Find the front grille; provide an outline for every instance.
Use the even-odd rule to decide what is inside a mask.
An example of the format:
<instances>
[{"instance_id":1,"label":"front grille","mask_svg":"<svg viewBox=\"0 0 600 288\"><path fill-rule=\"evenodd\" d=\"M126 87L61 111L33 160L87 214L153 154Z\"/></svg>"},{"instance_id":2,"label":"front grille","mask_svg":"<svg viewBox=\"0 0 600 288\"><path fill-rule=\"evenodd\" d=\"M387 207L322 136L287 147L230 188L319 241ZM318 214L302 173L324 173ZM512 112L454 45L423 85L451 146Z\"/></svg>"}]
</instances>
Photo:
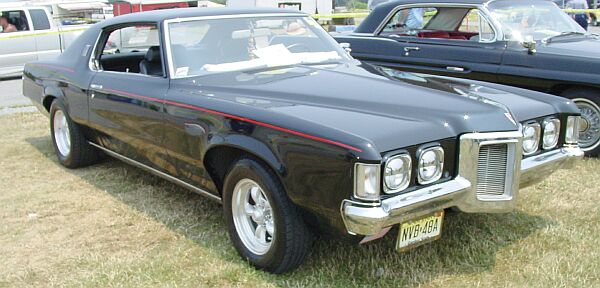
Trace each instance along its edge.
<instances>
[{"instance_id":1,"label":"front grille","mask_svg":"<svg viewBox=\"0 0 600 288\"><path fill-rule=\"evenodd\" d=\"M503 196L507 190L506 185L507 169L509 154L508 144L504 143L499 144L493 144L480 146L477 170L477 179L476 192L478 197L485 198Z\"/></svg>"}]
</instances>

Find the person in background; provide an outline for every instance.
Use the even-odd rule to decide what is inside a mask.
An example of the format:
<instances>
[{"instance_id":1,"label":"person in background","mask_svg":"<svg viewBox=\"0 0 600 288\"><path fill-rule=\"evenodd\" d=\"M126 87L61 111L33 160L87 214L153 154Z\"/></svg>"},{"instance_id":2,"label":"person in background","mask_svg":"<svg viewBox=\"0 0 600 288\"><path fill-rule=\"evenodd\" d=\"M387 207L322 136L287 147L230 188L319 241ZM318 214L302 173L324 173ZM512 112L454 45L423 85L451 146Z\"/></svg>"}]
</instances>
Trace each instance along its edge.
<instances>
[{"instance_id":1,"label":"person in background","mask_svg":"<svg viewBox=\"0 0 600 288\"><path fill-rule=\"evenodd\" d=\"M5 15L1 15L0 18L0 26L3 28L2 33L18 32L15 26L9 23L8 19Z\"/></svg>"},{"instance_id":2,"label":"person in background","mask_svg":"<svg viewBox=\"0 0 600 288\"><path fill-rule=\"evenodd\" d=\"M589 12L572 12L574 13L569 13L578 24L586 30L588 29L588 19L590 19L590 15ZM570 0L566 5L567 10L568 9L589 9L588 5L587 0Z\"/></svg>"}]
</instances>

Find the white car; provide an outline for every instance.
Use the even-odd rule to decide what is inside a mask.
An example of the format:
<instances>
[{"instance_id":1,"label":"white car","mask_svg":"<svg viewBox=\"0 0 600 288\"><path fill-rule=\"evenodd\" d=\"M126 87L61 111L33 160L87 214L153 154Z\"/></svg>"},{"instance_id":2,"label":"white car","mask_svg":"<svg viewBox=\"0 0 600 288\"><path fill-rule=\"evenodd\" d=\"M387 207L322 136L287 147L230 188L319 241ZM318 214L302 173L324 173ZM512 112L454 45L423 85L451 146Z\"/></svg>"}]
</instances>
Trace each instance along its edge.
<instances>
[{"instance_id":1,"label":"white car","mask_svg":"<svg viewBox=\"0 0 600 288\"><path fill-rule=\"evenodd\" d=\"M22 73L24 64L30 61L49 59L56 57L77 37L90 26L88 25L76 25L65 27L59 27L55 25L49 12L45 7L27 6L16 4L13 6L0 6L0 14L7 19L10 24L15 26L17 32L4 32L2 26L0 26L0 78L18 76Z\"/></svg>"}]
</instances>

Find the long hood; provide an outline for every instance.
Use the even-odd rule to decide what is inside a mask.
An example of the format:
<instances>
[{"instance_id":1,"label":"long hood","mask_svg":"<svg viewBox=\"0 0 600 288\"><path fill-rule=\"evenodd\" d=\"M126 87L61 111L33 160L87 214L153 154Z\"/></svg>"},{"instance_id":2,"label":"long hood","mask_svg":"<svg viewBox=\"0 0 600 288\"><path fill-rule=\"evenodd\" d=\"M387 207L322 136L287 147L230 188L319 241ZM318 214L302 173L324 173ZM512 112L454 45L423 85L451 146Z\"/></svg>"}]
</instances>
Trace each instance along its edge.
<instances>
[{"instance_id":1,"label":"long hood","mask_svg":"<svg viewBox=\"0 0 600 288\"><path fill-rule=\"evenodd\" d=\"M537 47L537 53L541 53L562 56L567 56L581 58L587 58L596 59L600 64L600 38L593 36L575 36L577 38L561 40L556 40L546 44L542 44Z\"/></svg>"},{"instance_id":2,"label":"long hood","mask_svg":"<svg viewBox=\"0 0 600 288\"><path fill-rule=\"evenodd\" d=\"M286 127L304 131L316 126L323 127L322 131L334 131L341 132L366 141L367 146L373 146L380 152L453 137L470 132L510 131L518 128L513 118L522 119L532 118L556 113L554 107L541 101L523 97L504 91L442 77L426 76L381 69L370 65L337 64L328 66L297 66L257 72L234 72L210 75L182 80L181 87L213 97L217 101L222 101L248 106L260 112L245 117L268 117L267 121L284 121ZM286 121L290 117L299 121Z\"/></svg>"}]
</instances>

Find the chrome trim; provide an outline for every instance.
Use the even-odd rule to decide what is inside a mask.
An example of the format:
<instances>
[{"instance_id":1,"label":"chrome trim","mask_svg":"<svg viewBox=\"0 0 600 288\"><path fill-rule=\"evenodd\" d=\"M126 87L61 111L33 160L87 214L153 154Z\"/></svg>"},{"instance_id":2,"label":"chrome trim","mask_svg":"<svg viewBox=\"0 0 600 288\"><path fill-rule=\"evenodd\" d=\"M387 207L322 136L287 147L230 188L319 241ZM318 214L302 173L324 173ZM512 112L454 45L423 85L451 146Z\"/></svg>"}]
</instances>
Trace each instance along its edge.
<instances>
[{"instance_id":1,"label":"chrome trim","mask_svg":"<svg viewBox=\"0 0 600 288\"><path fill-rule=\"evenodd\" d=\"M489 12L485 6L485 5L470 4L458 3L421 3L417 4L411 4L399 5L394 8L390 12L379 25L375 30L371 36L379 36L387 24L399 10L416 7L423 8L434 8L438 7L453 8L453 7L460 8L467 8L478 9L478 14L484 18L488 22L492 28L494 32L494 38L488 41L479 41L479 43L494 43L499 39L503 39L503 34L499 28L498 24L489 17Z\"/></svg>"},{"instance_id":2,"label":"chrome trim","mask_svg":"<svg viewBox=\"0 0 600 288\"><path fill-rule=\"evenodd\" d=\"M455 179L406 193L382 200L380 205L375 205L358 201L344 200L341 204L340 211L344 223L349 234L376 235L391 226L400 223L447 208L454 207L465 213L493 213L510 212L515 208L519 189L533 184L542 180L559 168L571 168L576 161L584 156L584 152L577 146L569 146L553 150L522 160L522 151L521 147L522 135L518 130L511 132L483 133L466 134L460 137L459 170L458 175ZM509 193L503 197L497 197L481 199L476 196L477 176L477 165L479 150L481 146L501 143L514 146L513 160L512 167L507 167L507 173L512 173Z\"/></svg>"},{"instance_id":3,"label":"chrome trim","mask_svg":"<svg viewBox=\"0 0 600 288\"><path fill-rule=\"evenodd\" d=\"M206 197L219 203L223 203L220 197L202 189L187 183L177 178L136 161L92 142L87 142L91 145L101 150L111 156L129 164L145 170L155 175L191 190L196 193Z\"/></svg>"},{"instance_id":4,"label":"chrome trim","mask_svg":"<svg viewBox=\"0 0 600 288\"><path fill-rule=\"evenodd\" d=\"M568 169L573 167L575 162L584 157L584 151L575 145L573 146L567 146L557 149L549 151L539 155L529 157L523 160L521 166L521 174L520 187L523 188L527 187L542 181L555 171L561 168Z\"/></svg>"},{"instance_id":5,"label":"chrome trim","mask_svg":"<svg viewBox=\"0 0 600 288\"><path fill-rule=\"evenodd\" d=\"M395 155L386 160L384 167L383 175L382 180L384 193L389 194L396 193L404 190L410 185L412 173L412 159L409 153L403 153L401 154ZM387 167L387 165L393 160L398 158L403 158L408 160L408 164L409 168L408 173L408 180L406 184L398 188L394 189L389 188L386 183L385 178L385 171Z\"/></svg>"},{"instance_id":6,"label":"chrome trim","mask_svg":"<svg viewBox=\"0 0 600 288\"><path fill-rule=\"evenodd\" d=\"M355 162L353 174L354 173L353 177L354 181L353 190L353 196L357 199L371 202L371 203L375 202L379 202L380 198L381 197L377 197L377 199L371 199L358 196L356 192L357 192L358 182L357 174L357 170L359 166L374 166L378 169L377 176L377 189L380 189L382 180L381 177L381 165L379 164L357 163L356 164ZM381 191L379 191L379 195L381 195Z\"/></svg>"},{"instance_id":7,"label":"chrome trim","mask_svg":"<svg viewBox=\"0 0 600 288\"><path fill-rule=\"evenodd\" d=\"M196 77L199 75L182 76L176 77L172 59L171 43L169 29L169 24L174 23L178 23L192 21L204 20L227 19L235 18L237 19L242 18L265 17L311 17L307 15L300 13L257 13L259 14L227 15L203 16L180 18L168 19L163 21L163 35L165 47L167 65L168 69L168 77L171 79L180 79L185 78Z\"/></svg>"},{"instance_id":8,"label":"chrome trim","mask_svg":"<svg viewBox=\"0 0 600 288\"><path fill-rule=\"evenodd\" d=\"M549 117L545 119L544 119L542 123L542 131L541 135L542 149L545 150L550 150L555 148L558 144L560 138L561 130L561 125L560 120L554 117ZM556 131L556 139L554 143L550 143L553 145L546 145L545 140L546 129L546 125L551 122L554 122Z\"/></svg>"},{"instance_id":9,"label":"chrome trim","mask_svg":"<svg viewBox=\"0 0 600 288\"><path fill-rule=\"evenodd\" d=\"M523 133L527 127L533 127L535 131L535 135L537 139L537 142L536 149L530 152L526 152L524 146L523 147L522 152L523 150L523 155L526 156L531 155L535 153L539 150L540 142L544 140L542 138L541 127L540 123L534 122L523 123L521 130ZM522 141L525 141L524 137Z\"/></svg>"},{"instance_id":10,"label":"chrome trim","mask_svg":"<svg viewBox=\"0 0 600 288\"><path fill-rule=\"evenodd\" d=\"M441 177L443 173L444 165L444 160L445 154L443 148L439 146L433 146L435 147L431 147L425 148L420 150L417 156L417 175L418 183L422 185L429 184L438 181ZM423 154L430 151L433 151L437 156L437 153L441 153L441 164L439 167L439 171L436 171L436 175L430 179L428 180L424 180L421 176L420 169L421 171L421 165L420 161Z\"/></svg>"}]
</instances>

